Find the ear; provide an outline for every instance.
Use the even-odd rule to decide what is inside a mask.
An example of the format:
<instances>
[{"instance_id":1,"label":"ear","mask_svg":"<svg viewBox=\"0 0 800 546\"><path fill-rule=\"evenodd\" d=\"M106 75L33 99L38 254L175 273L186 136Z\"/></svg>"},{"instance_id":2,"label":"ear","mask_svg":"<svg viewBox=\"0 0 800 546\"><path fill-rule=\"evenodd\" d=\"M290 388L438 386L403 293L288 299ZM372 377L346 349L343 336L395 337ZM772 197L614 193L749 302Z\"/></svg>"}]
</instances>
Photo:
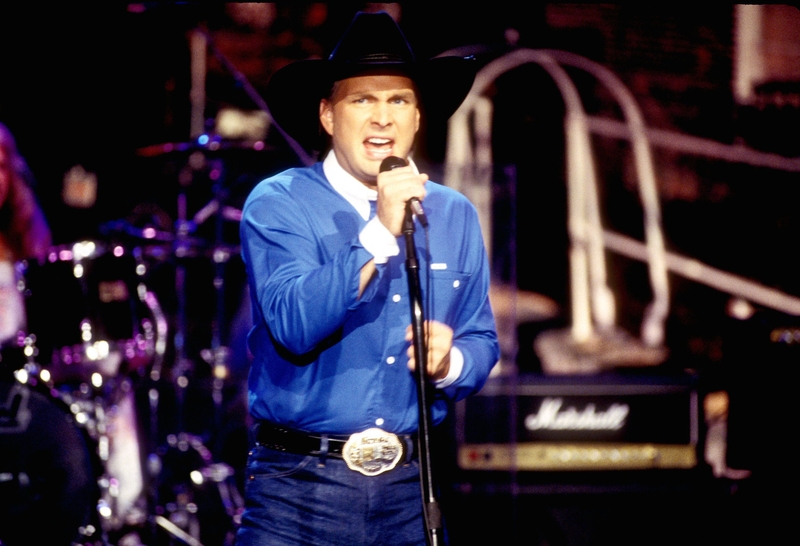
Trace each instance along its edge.
<instances>
[{"instance_id":1,"label":"ear","mask_svg":"<svg viewBox=\"0 0 800 546\"><path fill-rule=\"evenodd\" d=\"M421 114L419 106L416 107L415 129L415 134L418 133L418 132L420 128Z\"/></svg>"},{"instance_id":2,"label":"ear","mask_svg":"<svg viewBox=\"0 0 800 546\"><path fill-rule=\"evenodd\" d=\"M326 99L321 99L319 107L319 116L320 122L323 128L328 134L332 136L334 123L333 118L333 105Z\"/></svg>"}]
</instances>

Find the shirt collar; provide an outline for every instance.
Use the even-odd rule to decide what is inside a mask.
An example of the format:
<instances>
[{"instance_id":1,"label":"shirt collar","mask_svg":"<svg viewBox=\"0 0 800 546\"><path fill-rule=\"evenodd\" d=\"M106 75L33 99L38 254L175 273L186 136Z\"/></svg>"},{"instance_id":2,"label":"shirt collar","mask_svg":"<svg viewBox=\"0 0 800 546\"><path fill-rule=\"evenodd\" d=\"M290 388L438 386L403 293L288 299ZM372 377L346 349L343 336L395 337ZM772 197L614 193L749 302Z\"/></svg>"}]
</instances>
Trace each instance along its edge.
<instances>
[{"instance_id":1,"label":"shirt collar","mask_svg":"<svg viewBox=\"0 0 800 546\"><path fill-rule=\"evenodd\" d=\"M333 188L337 192L351 204L362 217L365 221L369 219L370 209L369 201L373 201L377 199L377 191L369 188L359 181L344 169L338 161L333 150L330 150L323 162L323 171L327 179ZM408 158L409 163L412 167L415 173L418 172L417 168L412 159Z\"/></svg>"}]
</instances>

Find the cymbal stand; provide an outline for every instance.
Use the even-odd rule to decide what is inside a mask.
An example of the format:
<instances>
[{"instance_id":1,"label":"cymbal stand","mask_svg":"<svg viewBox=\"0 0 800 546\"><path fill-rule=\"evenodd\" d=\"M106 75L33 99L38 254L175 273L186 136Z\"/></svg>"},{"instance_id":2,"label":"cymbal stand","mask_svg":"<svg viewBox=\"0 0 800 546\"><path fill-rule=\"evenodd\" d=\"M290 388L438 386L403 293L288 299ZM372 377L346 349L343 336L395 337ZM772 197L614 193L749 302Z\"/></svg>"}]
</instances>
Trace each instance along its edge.
<instances>
[{"instance_id":1,"label":"cymbal stand","mask_svg":"<svg viewBox=\"0 0 800 546\"><path fill-rule=\"evenodd\" d=\"M211 348L201 352L201 356L212 368L213 385L212 394L215 411L214 432L218 431L221 424L222 398L222 390L224 382L228 375L229 348L223 347L221 340L221 327L224 310L224 296L223 283L224 265L230 257L222 246L223 206L222 162L217 160L210 170L209 176L214 184L212 201L195 214L194 221L195 227L203 223L207 216L203 216L208 211L215 216L215 233L212 257L214 264L214 285L216 293L216 311L212 324L212 339ZM205 134L205 93L207 62L207 55L209 48L230 70L233 66L220 53L207 29L202 25L198 25L190 34L192 89L191 95L192 117L190 131L193 138L208 139L209 135Z\"/></svg>"},{"instance_id":2,"label":"cymbal stand","mask_svg":"<svg viewBox=\"0 0 800 546\"><path fill-rule=\"evenodd\" d=\"M196 228L196 223L188 218L188 199L187 190L194 180L197 172L205 165L205 159L201 152L195 152L190 156L187 164L178 175L178 193L176 201L176 220L174 224L175 235L173 246L175 272L174 283L176 302L174 334L173 333L174 359L170 377L176 400L176 431L170 431L169 438L185 438L185 413L186 391L195 365L187 355L186 346L188 328L187 313L186 258L192 256L193 234ZM159 512L162 501L160 491L162 485L161 478L164 462L160 454L161 443L159 437L157 420L159 393L156 388L152 388L149 394L150 399L152 446L155 451L149 454L148 469L153 480L150 493L152 505L155 511L148 520L152 535L156 537L158 528L186 544L202 545L193 535L197 535L197 529L184 530ZM155 381L161 378L159 374L150 378Z\"/></svg>"},{"instance_id":3,"label":"cymbal stand","mask_svg":"<svg viewBox=\"0 0 800 546\"><path fill-rule=\"evenodd\" d=\"M217 292L216 305L216 317L212 322L212 346L210 350L201 352L201 356L213 366L213 399L215 406L215 433L220 427L222 404L222 389L227 373L227 356L229 351L222 346L220 329L222 312L224 308L223 281L224 265L229 256L222 246L222 221L225 210L221 205L221 183L216 183L222 172L217 163L210 171L209 177L215 182L213 200L190 219L188 213L188 200L187 191L199 170L206 166L206 155L198 151L189 156L188 163L179 174L174 246L175 268L175 290L177 305L175 317L173 383L176 387L177 409L177 430L174 436L185 437L185 415L186 389L189 384L189 375L195 366L187 356L186 346L188 329L187 312L186 258L191 255L192 245L191 237L198 225L207 218L203 215L216 213L215 239L212 257L215 264L214 286ZM204 133L206 42L209 35L204 30L197 28L190 35L192 86L191 96L192 120L190 131L192 139L202 145L208 142L209 136ZM149 520L154 529L159 528L187 544L201 546L197 539L198 529L191 525L185 530L159 513ZM158 506L159 500L157 491L160 484L156 484L154 496L154 506ZM159 455L153 454L153 465L160 467ZM154 447L159 447L157 438Z\"/></svg>"},{"instance_id":4,"label":"cymbal stand","mask_svg":"<svg viewBox=\"0 0 800 546\"><path fill-rule=\"evenodd\" d=\"M186 357L186 336L187 332L186 303L186 270L183 259L189 254L189 234L194 232L195 225L188 220L187 205L187 189L194 180L196 172L204 166L206 157L200 152L194 152L189 156L187 165L179 174L179 189L177 199L177 219L175 225L176 237L174 250L176 259L175 270L175 283L177 301L176 320L176 330L174 338L175 362L173 377L177 385L178 409L178 432L184 432L184 414L185 390L188 385L187 373L192 367L191 362ZM190 135L193 140L199 141L204 138L204 121L207 54L206 47L207 34L200 31L199 28L189 34L191 86L190 97L191 114Z\"/></svg>"},{"instance_id":5,"label":"cymbal stand","mask_svg":"<svg viewBox=\"0 0 800 546\"><path fill-rule=\"evenodd\" d=\"M215 159L210 170L210 177L213 183L213 199L194 216L194 225L200 225L212 214L214 221L214 238L211 257L214 265L215 314L212 320L211 337L211 347L200 352L202 357L212 368L212 397L215 413L214 433L220 432L222 424L223 385L229 375L231 350L223 344L222 329L225 319L225 290L224 275L226 266L232 255L231 249L226 246L223 239L224 222L231 212L223 204L228 196L224 186L224 171L222 161Z\"/></svg>"},{"instance_id":6,"label":"cymbal stand","mask_svg":"<svg viewBox=\"0 0 800 546\"><path fill-rule=\"evenodd\" d=\"M175 365L172 375L174 383L177 387L177 424L178 432L184 432L184 411L185 393L189 380L187 375L193 367L192 363L186 356L187 317L186 312L186 269L184 260L190 253L190 245L189 236L194 230L193 224L188 220L187 209L187 195L185 189L192 181L194 169L191 164L197 163L197 157L190 157L189 166L180 173L179 188L177 200L177 219L175 223L176 238L174 248L175 260L175 286L177 302L175 333L173 338L175 355Z\"/></svg>"},{"instance_id":7,"label":"cymbal stand","mask_svg":"<svg viewBox=\"0 0 800 546\"><path fill-rule=\"evenodd\" d=\"M176 258L175 265L175 290L177 301L173 339L174 353L174 365L171 371L169 386L178 388L174 391L177 399L177 431L183 431L183 412L184 390L188 383L186 373L189 368L185 353L186 315L185 278L185 269L182 258L187 254L190 226L186 219L186 194L184 189L192 179L191 169L185 168L179 173L179 188L177 200L177 219L174 224L176 233L173 245L173 254ZM161 515L156 516L161 504L160 488L164 462L158 452L161 445L159 430L159 407L161 395L157 385L163 378L161 361L158 366L153 368L150 375L152 385L148 392L150 419L150 449L147 466L150 510L148 521L152 537L156 536L159 527L163 528L172 535L181 538L182 530L165 527L162 520L169 521ZM184 539L187 544L192 543Z\"/></svg>"}]
</instances>

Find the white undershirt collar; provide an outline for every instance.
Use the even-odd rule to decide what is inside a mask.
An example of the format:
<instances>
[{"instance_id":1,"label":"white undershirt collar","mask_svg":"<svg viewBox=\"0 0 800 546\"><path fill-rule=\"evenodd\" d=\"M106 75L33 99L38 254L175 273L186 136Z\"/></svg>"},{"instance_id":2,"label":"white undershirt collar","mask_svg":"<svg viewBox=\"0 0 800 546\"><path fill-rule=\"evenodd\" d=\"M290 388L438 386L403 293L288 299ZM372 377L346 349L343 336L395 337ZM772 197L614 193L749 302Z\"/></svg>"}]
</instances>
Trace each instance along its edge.
<instances>
[{"instance_id":1,"label":"white undershirt collar","mask_svg":"<svg viewBox=\"0 0 800 546\"><path fill-rule=\"evenodd\" d=\"M377 199L377 191L368 187L358 180L344 169L338 161L334 151L330 150L323 162L323 170L326 177L334 189L351 204L362 217L365 221L369 218L370 210L369 201L373 201ZM412 159L408 158L409 164L416 174L418 170Z\"/></svg>"}]
</instances>

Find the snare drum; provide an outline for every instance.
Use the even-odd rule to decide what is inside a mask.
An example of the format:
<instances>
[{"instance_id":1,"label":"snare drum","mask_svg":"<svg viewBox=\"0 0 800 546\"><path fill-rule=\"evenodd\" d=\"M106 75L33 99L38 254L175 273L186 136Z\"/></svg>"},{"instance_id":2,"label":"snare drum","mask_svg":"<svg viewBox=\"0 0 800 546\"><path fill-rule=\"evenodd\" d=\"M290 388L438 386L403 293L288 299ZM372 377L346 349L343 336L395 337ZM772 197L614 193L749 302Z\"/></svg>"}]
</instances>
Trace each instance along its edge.
<instances>
[{"instance_id":1,"label":"snare drum","mask_svg":"<svg viewBox=\"0 0 800 546\"><path fill-rule=\"evenodd\" d=\"M78 425L74 414L54 391L43 390L5 378L0 381L0 543L9 545L34 544L68 544L85 540L97 532L99 523L96 516L96 506L99 496L98 480L100 467L92 441L85 428Z\"/></svg>"},{"instance_id":2,"label":"snare drum","mask_svg":"<svg viewBox=\"0 0 800 546\"><path fill-rule=\"evenodd\" d=\"M148 365L165 335L156 315L155 298L144 283L146 268L136 249L127 249L120 245L107 244L97 241L82 241L74 244L51 248L45 263L30 262L21 264L27 321L26 331L34 341L37 362L50 372L52 380L57 384L65 382L90 381L95 373L106 379Z\"/></svg>"}]
</instances>

